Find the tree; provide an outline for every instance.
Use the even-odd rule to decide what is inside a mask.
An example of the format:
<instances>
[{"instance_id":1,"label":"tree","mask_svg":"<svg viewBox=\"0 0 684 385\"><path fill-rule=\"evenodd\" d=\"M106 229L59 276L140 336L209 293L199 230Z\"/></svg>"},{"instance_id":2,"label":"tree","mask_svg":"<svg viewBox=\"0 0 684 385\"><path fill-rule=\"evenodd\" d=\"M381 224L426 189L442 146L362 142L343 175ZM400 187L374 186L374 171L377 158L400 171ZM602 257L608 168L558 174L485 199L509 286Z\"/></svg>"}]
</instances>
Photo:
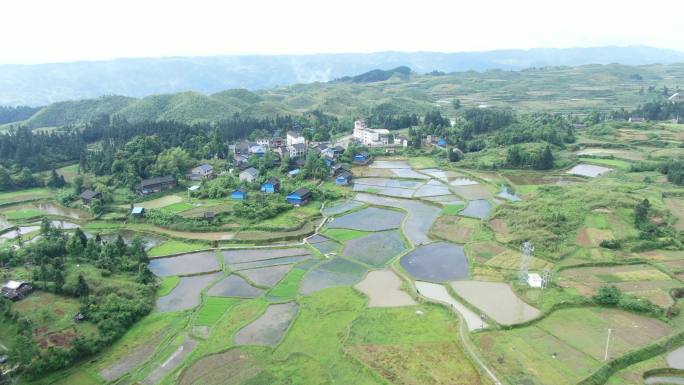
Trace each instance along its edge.
<instances>
[{"instance_id":1,"label":"tree","mask_svg":"<svg viewBox=\"0 0 684 385\"><path fill-rule=\"evenodd\" d=\"M553 168L554 160L553 154L550 145L547 145L544 149L542 153L539 169L546 170Z\"/></svg>"},{"instance_id":2,"label":"tree","mask_svg":"<svg viewBox=\"0 0 684 385\"><path fill-rule=\"evenodd\" d=\"M9 172L6 168L1 165L0 166L0 191L5 190L9 190L13 187L13 183Z\"/></svg>"},{"instance_id":3,"label":"tree","mask_svg":"<svg viewBox=\"0 0 684 385\"><path fill-rule=\"evenodd\" d=\"M456 98L452 100L452 107L456 110L460 109L461 107L461 101L457 98Z\"/></svg>"},{"instance_id":4,"label":"tree","mask_svg":"<svg viewBox=\"0 0 684 385\"><path fill-rule=\"evenodd\" d=\"M634 210L635 220L635 226L638 228L642 228L644 224L648 221L648 217L650 209L650 202L648 199L644 199L636 205Z\"/></svg>"},{"instance_id":5,"label":"tree","mask_svg":"<svg viewBox=\"0 0 684 385\"><path fill-rule=\"evenodd\" d=\"M65 279L61 269L55 269L53 279L55 291L60 294L65 283Z\"/></svg>"},{"instance_id":6,"label":"tree","mask_svg":"<svg viewBox=\"0 0 684 385\"><path fill-rule=\"evenodd\" d=\"M156 175L172 175L179 179L183 177L189 168L195 163L186 150L179 147L174 147L169 149L168 149L159 154L152 168L152 172Z\"/></svg>"},{"instance_id":7,"label":"tree","mask_svg":"<svg viewBox=\"0 0 684 385\"><path fill-rule=\"evenodd\" d=\"M85 279L82 274L79 274L76 288L75 293L79 298L83 298L83 299L87 298L90 294L90 289Z\"/></svg>"},{"instance_id":8,"label":"tree","mask_svg":"<svg viewBox=\"0 0 684 385\"><path fill-rule=\"evenodd\" d=\"M157 280L156 279L154 275L149 269L147 265L148 264L140 263L138 266L139 270L138 271L137 280L139 283L147 285L153 283Z\"/></svg>"},{"instance_id":9,"label":"tree","mask_svg":"<svg viewBox=\"0 0 684 385\"><path fill-rule=\"evenodd\" d=\"M600 305L615 306L619 303L622 296L621 291L617 287L613 286L603 286L599 288L598 293L593 296L593 300Z\"/></svg>"},{"instance_id":10,"label":"tree","mask_svg":"<svg viewBox=\"0 0 684 385\"><path fill-rule=\"evenodd\" d=\"M52 169L51 174L46 183L47 187L52 188L63 188L66 183L63 177L57 173L55 169Z\"/></svg>"},{"instance_id":11,"label":"tree","mask_svg":"<svg viewBox=\"0 0 684 385\"><path fill-rule=\"evenodd\" d=\"M93 214L97 216L103 213L105 209L105 207L101 199L93 199L91 203L91 205L90 209Z\"/></svg>"}]
</instances>

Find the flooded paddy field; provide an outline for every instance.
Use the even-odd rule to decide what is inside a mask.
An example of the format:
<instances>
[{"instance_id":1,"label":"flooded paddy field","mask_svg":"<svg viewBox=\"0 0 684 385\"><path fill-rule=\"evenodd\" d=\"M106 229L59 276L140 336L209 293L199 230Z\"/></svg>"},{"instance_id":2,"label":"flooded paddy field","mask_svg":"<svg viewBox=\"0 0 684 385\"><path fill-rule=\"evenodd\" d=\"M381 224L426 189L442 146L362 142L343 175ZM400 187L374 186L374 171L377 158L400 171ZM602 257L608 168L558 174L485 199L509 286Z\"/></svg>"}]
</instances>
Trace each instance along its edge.
<instances>
[{"instance_id":1,"label":"flooded paddy field","mask_svg":"<svg viewBox=\"0 0 684 385\"><path fill-rule=\"evenodd\" d=\"M149 264L149 268L155 275L160 276L194 275L200 273L212 272L220 270L220 266L215 251L208 251L204 252L200 252L185 254L173 257L159 258L152 259Z\"/></svg>"},{"instance_id":2,"label":"flooded paddy field","mask_svg":"<svg viewBox=\"0 0 684 385\"><path fill-rule=\"evenodd\" d=\"M369 297L368 307L384 307L411 306L417 304L413 298L407 293L401 290L402 280L390 269L370 271L363 280L356 285L354 287Z\"/></svg>"},{"instance_id":3,"label":"flooded paddy field","mask_svg":"<svg viewBox=\"0 0 684 385\"><path fill-rule=\"evenodd\" d=\"M163 312L167 312L185 310L194 308L198 306L200 302L200 292L223 274L220 272L210 274L185 277L180 278L179 284L166 296L158 298L156 305L158 311Z\"/></svg>"},{"instance_id":4,"label":"flooded paddy field","mask_svg":"<svg viewBox=\"0 0 684 385\"><path fill-rule=\"evenodd\" d=\"M326 205L326 206L323 210L324 215L329 216L338 215L345 212L350 211L357 208L362 206L363 203L351 200L346 200L348 201L337 202L330 205Z\"/></svg>"},{"instance_id":5,"label":"flooded paddy field","mask_svg":"<svg viewBox=\"0 0 684 385\"><path fill-rule=\"evenodd\" d=\"M432 205L413 200L399 199L383 197L364 193L360 193L356 195L356 199L366 203L398 208L407 211L407 218L403 225L404 233L413 244L417 245L430 242L428 234L432 225L439 216L441 212L440 208Z\"/></svg>"},{"instance_id":6,"label":"flooded paddy field","mask_svg":"<svg viewBox=\"0 0 684 385\"><path fill-rule=\"evenodd\" d=\"M302 280L299 292L305 295L309 295L324 289L331 287L352 285L357 283L362 277L366 273L367 269L361 265L342 258L335 258L315 268L307 273Z\"/></svg>"},{"instance_id":7,"label":"flooded paddy field","mask_svg":"<svg viewBox=\"0 0 684 385\"><path fill-rule=\"evenodd\" d=\"M370 207L339 217L332 219L327 225L328 228L343 228L364 231L379 231L399 228L404 220L405 215L398 211L373 207Z\"/></svg>"},{"instance_id":8,"label":"flooded paddy field","mask_svg":"<svg viewBox=\"0 0 684 385\"><path fill-rule=\"evenodd\" d=\"M508 284L499 282L467 281L457 281L450 284L456 293L456 294L484 312L498 323L504 325L509 325L526 322L540 316L541 312L523 301L514 293Z\"/></svg>"},{"instance_id":9,"label":"flooded paddy field","mask_svg":"<svg viewBox=\"0 0 684 385\"><path fill-rule=\"evenodd\" d=\"M445 242L438 242L430 244L421 245L401 258L401 266L413 277L418 280L436 282L446 282L466 278L468 275L468 261L462 246L460 246Z\"/></svg>"},{"instance_id":10,"label":"flooded paddy field","mask_svg":"<svg viewBox=\"0 0 684 385\"><path fill-rule=\"evenodd\" d=\"M576 165L570 169L566 172L567 174L584 176L592 178L595 178L609 172L613 171L613 169L606 167L581 163L581 164Z\"/></svg>"},{"instance_id":11,"label":"flooded paddy field","mask_svg":"<svg viewBox=\"0 0 684 385\"><path fill-rule=\"evenodd\" d=\"M373 233L365 236L347 241L341 255L375 267L382 267L390 260L408 248L407 247L400 232L396 230L392 231L386 231Z\"/></svg>"},{"instance_id":12,"label":"flooded paddy field","mask_svg":"<svg viewBox=\"0 0 684 385\"><path fill-rule=\"evenodd\" d=\"M492 205L486 200L480 199L470 201L467 205L459 214L460 215L474 218L483 219L489 216L492 209Z\"/></svg>"},{"instance_id":13,"label":"flooded paddy field","mask_svg":"<svg viewBox=\"0 0 684 385\"><path fill-rule=\"evenodd\" d=\"M277 258L296 256L311 256L310 251L306 248L301 247L297 248L264 248L242 249L226 249L220 250L227 264L235 264L258 261Z\"/></svg>"},{"instance_id":14,"label":"flooded paddy field","mask_svg":"<svg viewBox=\"0 0 684 385\"><path fill-rule=\"evenodd\" d=\"M240 330L235 334L234 341L235 345L261 345L274 347L281 341L284 335L297 313L299 308L296 302L288 302L286 303L270 305L262 315L250 324Z\"/></svg>"},{"instance_id":15,"label":"flooded paddy field","mask_svg":"<svg viewBox=\"0 0 684 385\"><path fill-rule=\"evenodd\" d=\"M226 297L249 298L255 298L261 296L265 291L265 290L252 286L244 279L238 275L232 274L218 282L207 291L208 296Z\"/></svg>"},{"instance_id":16,"label":"flooded paddy field","mask_svg":"<svg viewBox=\"0 0 684 385\"><path fill-rule=\"evenodd\" d=\"M443 285L428 282L416 281L415 284L417 292L426 298L449 306L454 312L458 312L462 316L466 323L468 330L473 331L486 327L487 325L480 317L480 316L451 296Z\"/></svg>"},{"instance_id":17,"label":"flooded paddy field","mask_svg":"<svg viewBox=\"0 0 684 385\"><path fill-rule=\"evenodd\" d=\"M292 269L293 265L280 265L263 267L240 271L240 274L245 277L250 281L257 285L271 287L277 283Z\"/></svg>"}]
</instances>

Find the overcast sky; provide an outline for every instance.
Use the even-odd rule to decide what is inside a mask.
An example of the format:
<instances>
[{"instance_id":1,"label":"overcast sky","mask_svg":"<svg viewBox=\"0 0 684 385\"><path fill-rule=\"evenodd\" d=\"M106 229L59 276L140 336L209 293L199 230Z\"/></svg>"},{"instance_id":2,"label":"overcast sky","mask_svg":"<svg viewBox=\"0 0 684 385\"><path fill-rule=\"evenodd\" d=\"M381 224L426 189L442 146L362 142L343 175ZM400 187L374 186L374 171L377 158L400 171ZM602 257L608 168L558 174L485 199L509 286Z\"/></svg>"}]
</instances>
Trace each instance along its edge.
<instances>
[{"instance_id":1,"label":"overcast sky","mask_svg":"<svg viewBox=\"0 0 684 385\"><path fill-rule=\"evenodd\" d=\"M137 57L236 54L293 54L384 51L388 50L457 52L512 48L599 46L606 45L647 45L684 51L684 0L621 1L609 0L502 0L478 1L436 0L407 1L363 0L41 0L2 0L0 4L0 63L33 63Z\"/></svg>"}]
</instances>

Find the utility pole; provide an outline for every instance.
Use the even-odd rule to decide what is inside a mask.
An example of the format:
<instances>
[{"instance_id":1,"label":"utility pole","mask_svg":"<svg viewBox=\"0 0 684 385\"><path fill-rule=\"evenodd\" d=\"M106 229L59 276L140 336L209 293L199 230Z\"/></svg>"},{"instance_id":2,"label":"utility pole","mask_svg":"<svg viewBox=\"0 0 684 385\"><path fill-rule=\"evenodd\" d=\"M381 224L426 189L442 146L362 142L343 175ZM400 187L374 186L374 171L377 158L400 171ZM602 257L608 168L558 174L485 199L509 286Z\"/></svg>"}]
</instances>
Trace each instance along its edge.
<instances>
[{"instance_id":1,"label":"utility pole","mask_svg":"<svg viewBox=\"0 0 684 385\"><path fill-rule=\"evenodd\" d=\"M604 357L604 361L606 361L608 360L609 348L610 341L612 333L612 328L608 328L608 331L606 345Z\"/></svg>"}]
</instances>

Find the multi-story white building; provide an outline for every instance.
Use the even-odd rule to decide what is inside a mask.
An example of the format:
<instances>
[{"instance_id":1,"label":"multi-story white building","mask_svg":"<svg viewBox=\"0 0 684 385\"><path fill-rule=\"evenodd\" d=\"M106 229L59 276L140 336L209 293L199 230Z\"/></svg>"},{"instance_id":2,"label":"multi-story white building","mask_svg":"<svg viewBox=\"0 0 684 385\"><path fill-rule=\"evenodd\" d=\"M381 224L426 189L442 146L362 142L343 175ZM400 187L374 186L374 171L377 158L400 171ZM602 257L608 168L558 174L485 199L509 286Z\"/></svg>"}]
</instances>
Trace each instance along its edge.
<instances>
[{"instance_id":1,"label":"multi-story white building","mask_svg":"<svg viewBox=\"0 0 684 385\"><path fill-rule=\"evenodd\" d=\"M357 120L354 124L353 138L354 138L363 144L370 147L377 146L387 146L389 143L389 130L385 129L374 129L366 127L365 121L361 120Z\"/></svg>"},{"instance_id":2,"label":"multi-story white building","mask_svg":"<svg viewBox=\"0 0 684 385\"><path fill-rule=\"evenodd\" d=\"M302 144L306 145L306 140L301 134L301 133L293 131L289 131L288 130L286 139L287 143L287 146L291 146L295 144Z\"/></svg>"}]
</instances>

